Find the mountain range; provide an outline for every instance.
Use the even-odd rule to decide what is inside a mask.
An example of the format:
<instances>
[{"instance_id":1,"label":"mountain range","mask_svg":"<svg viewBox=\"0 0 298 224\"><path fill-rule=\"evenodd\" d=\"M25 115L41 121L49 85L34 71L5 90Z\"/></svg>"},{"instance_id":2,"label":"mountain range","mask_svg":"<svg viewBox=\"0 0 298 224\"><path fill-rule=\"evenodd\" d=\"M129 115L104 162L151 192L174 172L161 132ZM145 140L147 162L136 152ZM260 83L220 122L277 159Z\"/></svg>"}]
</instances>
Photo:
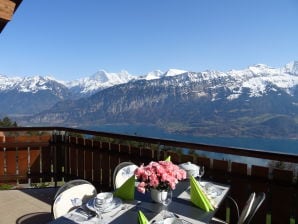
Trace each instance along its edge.
<instances>
[{"instance_id":1,"label":"mountain range","mask_svg":"<svg viewBox=\"0 0 298 224\"><path fill-rule=\"evenodd\" d=\"M129 74L127 71L122 71L118 73L110 73L103 70L97 72L89 77L87 77L72 81L62 81L48 76L44 77L40 76L14 77L8 77L4 75L0 75L0 103L7 106L2 108L0 111L0 116L4 116L11 115L16 116L31 115L50 108L58 102L69 99L77 99L90 96L95 93L109 87L129 82L129 81L139 79L151 80L160 78L164 76L171 76L186 72L186 71L175 69L171 69L164 73L159 70L151 72L143 76L137 76Z\"/></svg>"},{"instance_id":2,"label":"mountain range","mask_svg":"<svg viewBox=\"0 0 298 224\"><path fill-rule=\"evenodd\" d=\"M284 138L298 138L298 62L294 61L280 68L273 68L263 64L257 64L241 70L232 70L227 72L213 71L194 72L175 69L171 69L166 72L157 71L151 72L143 76L134 76L125 71L118 73L111 73L100 71L90 77L70 82L59 81L49 77L42 77L10 78L0 75L0 102L10 106L1 109L1 114L15 116L21 125L57 125L70 126L112 124L152 124L176 133L195 135L238 136L250 136Z\"/></svg>"}]
</instances>

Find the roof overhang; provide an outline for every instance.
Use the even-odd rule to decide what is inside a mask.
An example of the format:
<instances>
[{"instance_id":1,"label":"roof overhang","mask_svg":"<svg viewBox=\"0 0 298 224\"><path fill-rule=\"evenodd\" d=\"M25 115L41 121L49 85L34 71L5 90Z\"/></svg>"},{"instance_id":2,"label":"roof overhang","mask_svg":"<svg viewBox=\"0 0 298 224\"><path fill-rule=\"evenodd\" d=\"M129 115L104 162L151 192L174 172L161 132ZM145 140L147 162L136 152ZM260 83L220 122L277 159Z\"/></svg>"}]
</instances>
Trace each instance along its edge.
<instances>
[{"instance_id":1,"label":"roof overhang","mask_svg":"<svg viewBox=\"0 0 298 224\"><path fill-rule=\"evenodd\" d=\"M21 4L22 0L0 0L0 34L8 22L12 19L12 17L19 5Z\"/></svg>"}]
</instances>

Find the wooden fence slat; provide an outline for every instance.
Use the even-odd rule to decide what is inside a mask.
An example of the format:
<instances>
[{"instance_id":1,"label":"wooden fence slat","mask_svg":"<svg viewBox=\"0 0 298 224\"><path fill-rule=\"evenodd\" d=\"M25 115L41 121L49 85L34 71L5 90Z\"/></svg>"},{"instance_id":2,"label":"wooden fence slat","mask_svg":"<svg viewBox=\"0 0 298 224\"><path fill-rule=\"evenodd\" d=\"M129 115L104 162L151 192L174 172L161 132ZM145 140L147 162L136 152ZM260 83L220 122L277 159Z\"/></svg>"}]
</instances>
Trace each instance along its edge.
<instances>
[{"instance_id":1,"label":"wooden fence slat","mask_svg":"<svg viewBox=\"0 0 298 224\"><path fill-rule=\"evenodd\" d=\"M251 171L251 176L255 178L259 178L264 180L268 180L269 174L269 169L270 168L261 166L253 165L252 164Z\"/></svg>"},{"instance_id":2,"label":"wooden fence slat","mask_svg":"<svg viewBox=\"0 0 298 224\"><path fill-rule=\"evenodd\" d=\"M4 153L3 149L1 149L0 154L0 175L4 175Z\"/></svg>"},{"instance_id":3,"label":"wooden fence slat","mask_svg":"<svg viewBox=\"0 0 298 224\"><path fill-rule=\"evenodd\" d=\"M101 150L104 150L109 151L110 149L110 143L108 142L101 142Z\"/></svg>"},{"instance_id":4,"label":"wooden fence slat","mask_svg":"<svg viewBox=\"0 0 298 224\"><path fill-rule=\"evenodd\" d=\"M131 147L130 151L131 161L137 165L140 165L138 164L143 163L141 157L141 155L140 148L136 147Z\"/></svg>"},{"instance_id":5,"label":"wooden fence slat","mask_svg":"<svg viewBox=\"0 0 298 224\"><path fill-rule=\"evenodd\" d=\"M110 144L110 154L109 152L110 160L110 167L111 175L113 174L114 170L116 167L120 162L120 155L119 150L120 152L120 148L119 144Z\"/></svg>"},{"instance_id":6,"label":"wooden fence slat","mask_svg":"<svg viewBox=\"0 0 298 224\"><path fill-rule=\"evenodd\" d=\"M236 162L232 162L231 167L231 173L234 174L240 175L247 176L247 164L240 163Z\"/></svg>"},{"instance_id":7,"label":"wooden fence slat","mask_svg":"<svg viewBox=\"0 0 298 224\"><path fill-rule=\"evenodd\" d=\"M74 146L73 146L69 147L69 149L70 165L69 163L70 171L70 176L72 176L76 177L78 174L77 175L78 166L77 162L78 158L78 149Z\"/></svg>"},{"instance_id":8,"label":"wooden fence slat","mask_svg":"<svg viewBox=\"0 0 298 224\"><path fill-rule=\"evenodd\" d=\"M105 150L101 150L101 156L100 160L101 170L101 186L103 191L105 191L109 189L110 187L110 176L111 172L110 165L110 158L109 153Z\"/></svg>"},{"instance_id":9,"label":"wooden fence slat","mask_svg":"<svg viewBox=\"0 0 298 224\"><path fill-rule=\"evenodd\" d=\"M270 205L270 209L272 217L272 222L273 224L282 223L289 223L290 218L292 214L291 207L293 204L294 193L294 189L291 187L283 185L272 183L270 187L270 197L269 201Z\"/></svg>"},{"instance_id":10,"label":"wooden fence slat","mask_svg":"<svg viewBox=\"0 0 298 224\"><path fill-rule=\"evenodd\" d=\"M81 148L78 148L77 153L78 158L77 156L78 172L78 177L80 177L84 179L85 178L84 174L86 173L84 172L85 166L85 150Z\"/></svg>"},{"instance_id":11,"label":"wooden fence slat","mask_svg":"<svg viewBox=\"0 0 298 224\"><path fill-rule=\"evenodd\" d=\"M143 160L141 161L147 164L152 161L154 160L154 150L153 150L149 148L141 148L140 150L141 158L139 159ZM138 162L140 163L135 165L139 165L142 163Z\"/></svg>"},{"instance_id":12,"label":"wooden fence slat","mask_svg":"<svg viewBox=\"0 0 298 224\"><path fill-rule=\"evenodd\" d=\"M210 159L206 157L200 157L200 155L197 159L197 164L200 166L204 166L206 171L207 173L209 169L210 171Z\"/></svg>"},{"instance_id":13,"label":"wooden fence slat","mask_svg":"<svg viewBox=\"0 0 298 224\"><path fill-rule=\"evenodd\" d=\"M28 179L27 175L28 171L28 149L26 148L19 148L17 152L18 158L17 162L18 166L18 175L24 177L19 179L19 183L28 183Z\"/></svg>"},{"instance_id":14,"label":"wooden fence slat","mask_svg":"<svg viewBox=\"0 0 298 224\"><path fill-rule=\"evenodd\" d=\"M42 159L42 173L44 177L43 176L43 181L47 182L51 180L51 165L54 158L53 159L53 154L50 146L46 146L48 147L42 147L41 153Z\"/></svg>"},{"instance_id":15,"label":"wooden fence slat","mask_svg":"<svg viewBox=\"0 0 298 224\"><path fill-rule=\"evenodd\" d=\"M85 145L85 141L84 138L77 138L77 144L83 146Z\"/></svg>"},{"instance_id":16,"label":"wooden fence slat","mask_svg":"<svg viewBox=\"0 0 298 224\"><path fill-rule=\"evenodd\" d=\"M277 169L273 169L273 180L280 182L287 183L292 183L293 179L293 171L287 170Z\"/></svg>"},{"instance_id":17,"label":"wooden fence slat","mask_svg":"<svg viewBox=\"0 0 298 224\"><path fill-rule=\"evenodd\" d=\"M269 188L269 179L268 181L269 175L269 168L267 167L252 165L251 168L251 175L249 179L250 189L251 187L251 192L263 192L266 194L266 198L262 205L256 214L253 220L253 223L265 223L266 215L268 213L270 213L271 207L270 209L271 194Z\"/></svg>"},{"instance_id":18,"label":"wooden fence slat","mask_svg":"<svg viewBox=\"0 0 298 224\"><path fill-rule=\"evenodd\" d=\"M180 164L180 156L177 152L173 151L167 151L167 156L171 156L171 161L176 164Z\"/></svg>"},{"instance_id":19,"label":"wooden fence slat","mask_svg":"<svg viewBox=\"0 0 298 224\"><path fill-rule=\"evenodd\" d=\"M96 148L93 153L93 162L92 160L93 166L93 182L95 185L98 191L99 191L99 189L101 181L101 157L99 148Z\"/></svg>"},{"instance_id":20,"label":"wooden fence slat","mask_svg":"<svg viewBox=\"0 0 298 224\"><path fill-rule=\"evenodd\" d=\"M219 182L226 183L227 183L228 177L228 161L214 159L213 162L213 166L211 172L211 178L214 179Z\"/></svg>"},{"instance_id":21,"label":"wooden fence slat","mask_svg":"<svg viewBox=\"0 0 298 224\"><path fill-rule=\"evenodd\" d=\"M70 135L69 140L70 144L76 144L76 139L78 138L71 136Z\"/></svg>"},{"instance_id":22,"label":"wooden fence slat","mask_svg":"<svg viewBox=\"0 0 298 224\"><path fill-rule=\"evenodd\" d=\"M39 148L33 147L32 149L31 147L29 152L30 158L30 163L29 165L30 169L30 173L34 174L38 174L38 176L39 176L41 168L40 165L40 158L41 150ZM37 178L32 177L31 182L39 182L39 177Z\"/></svg>"},{"instance_id":23,"label":"wooden fence slat","mask_svg":"<svg viewBox=\"0 0 298 224\"><path fill-rule=\"evenodd\" d=\"M85 152L85 179L88 179L86 180L92 181L92 154L93 154L92 150L88 150L88 148Z\"/></svg>"},{"instance_id":24,"label":"wooden fence slat","mask_svg":"<svg viewBox=\"0 0 298 224\"><path fill-rule=\"evenodd\" d=\"M240 210L241 211L245 204L251 192L250 191L249 179L247 176L247 164L240 163L236 162L232 162L231 167L231 172L229 177L231 186L230 192L231 196L235 199L237 198L237 202ZM233 210L231 217L231 221L232 223L237 222L236 210ZM223 168L227 169L227 166ZM230 207L234 208L233 206Z\"/></svg>"},{"instance_id":25,"label":"wooden fence slat","mask_svg":"<svg viewBox=\"0 0 298 224\"><path fill-rule=\"evenodd\" d=\"M194 163L195 161L195 156L193 155L186 155L182 154L181 157L181 163L184 163L189 162Z\"/></svg>"},{"instance_id":26,"label":"wooden fence slat","mask_svg":"<svg viewBox=\"0 0 298 224\"><path fill-rule=\"evenodd\" d=\"M120 162L131 161L130 156L130 147L127 145L120 145L119 150L119 154L121 155L120 158Z\"/></svg>"},{"instance_id":27,"label":"wooden fence slat","mask_svg":"<svg viewBox=\"0 0 298 224\"><path fill-rule=\"evenodd\" d=\"M5 142L8 143L14 143L15 141L15 136L5 136Z\"/></svg>"},{"instance_id":28,"label":"wooden fence slat","mask_svg":"<svg viewBox=\"0 0 298 224\"><path fill-rule=\"evenodd\" d=\"M7 148L6 151L6 157L7 173L5 174L10 175L16 175L16 149L14 148Z\"/></svg>"}]
</instances>

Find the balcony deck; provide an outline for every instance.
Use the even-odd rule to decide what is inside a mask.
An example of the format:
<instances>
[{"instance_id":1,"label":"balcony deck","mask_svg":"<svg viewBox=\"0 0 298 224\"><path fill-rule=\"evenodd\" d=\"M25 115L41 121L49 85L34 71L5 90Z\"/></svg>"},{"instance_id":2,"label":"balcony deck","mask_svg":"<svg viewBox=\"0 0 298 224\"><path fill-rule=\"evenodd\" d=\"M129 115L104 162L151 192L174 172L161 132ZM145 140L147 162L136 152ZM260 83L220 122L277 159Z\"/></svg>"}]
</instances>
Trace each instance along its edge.
<instances>
[{"instance_id":1,"label":"balcony deck","mask_svg":"<svg viewBox=\"0 0 298 224\"><path fill-rule=\"evenodd\" d=\"M0 139L0 183L26 184L30 186L45 186L49 183L53 186L59 186L61 182L73 179L85 179L94 184L98 192L112 190L112 176L114 168L122 161L131 161L138 165L152 161L161 160L169 156L174 163L178 164L190 161L196 164L205 166L206 170L204 178L231 186L230 194L238 203L241 210L252 191L262 191L266 193L266 199L254 219L253 223L277 224L282 223L298 223L298 203L298 155L216 146L134 136L59 127L36 127L34 128L0 128L4 135ZM1 217L10 217L9 213L15 214L12 219L4 223L33 223L33 216L40 219L39 223L45 223L41 218L49 218L50 202L53 196L45 193L39 189L33 189L14 191L1 191L0 200L6 208ZM231 220L234 224L236 220L232 207L227 203L223 203L217 213L218 218ZM4 203L15 204L9 200L16 200L20 203L20 208L16 210ZM29 195L23 200L17 200L19 195Z\"/></svg>"},{"instance_id":2,"label":"balcony deck","mask_svg":"<svg viewBox=\"0 0 298 224\"><path fill-rule=\"evenodd\" d=\"M57 188L40 188L38 189L34 188L29 189L7 190L0 191L0 215L1 219L0 223L13 224L46 223L51 221L51 203L54 196Z\"/></svg>"}]
</instances>

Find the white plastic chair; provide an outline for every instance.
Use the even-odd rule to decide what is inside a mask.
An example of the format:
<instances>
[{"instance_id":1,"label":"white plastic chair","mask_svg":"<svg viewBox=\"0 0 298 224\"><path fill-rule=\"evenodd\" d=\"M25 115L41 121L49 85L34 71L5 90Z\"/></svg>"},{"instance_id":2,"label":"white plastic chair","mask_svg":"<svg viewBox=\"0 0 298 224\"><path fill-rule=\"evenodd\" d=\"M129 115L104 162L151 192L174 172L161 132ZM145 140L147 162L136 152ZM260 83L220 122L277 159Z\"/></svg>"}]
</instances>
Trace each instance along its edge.
<instances>
[{"instance_id":1,"label":"white plastic chair","mask_svg":"<svg viewBox=\"0 0 298 224\"><path fill-rule=\"evenodd\" d=\"M58 189L57 193L55 194L52 206L52 214L54 219L56 219L66 214L70 211L78 206L77 202L87 203L90 199L95 197L97 194L96 188L89 182L85 180L79 179L75 179L77 180L72 180L66 183Z\"/></svg>"},{"instance_id":2,"label":"white plastic chair","mask_svg":"<svg viewBox=\"0 0 298 224\"><path fill-rule=\"evenodd\" d=\"M113 184L114 190L118 189L121 186L132 176L134 175L134 172L138 166L131 162L123 162L119 164L118 164L114 170L113 175Z\"/></svg>"},{"instance_id":3,"label":"white plastic chair","mask_svg":"<svg viewBox=\"0 0 298 224\"><path fill-rule=\"evenodd\" d=\"M237 224L249 224L257 211L265 199L265 193L262 192L257 194L254 191L250 196L245 205L240 215L239 214L239 209L237 204L233 198L229 197L228 198L232 201L235 206L237 211L237 215L238 219ZM227 224L226 222L217 218L212 218L212 222L211 220L210 224Z\"/></svg>"}]
</instances>

